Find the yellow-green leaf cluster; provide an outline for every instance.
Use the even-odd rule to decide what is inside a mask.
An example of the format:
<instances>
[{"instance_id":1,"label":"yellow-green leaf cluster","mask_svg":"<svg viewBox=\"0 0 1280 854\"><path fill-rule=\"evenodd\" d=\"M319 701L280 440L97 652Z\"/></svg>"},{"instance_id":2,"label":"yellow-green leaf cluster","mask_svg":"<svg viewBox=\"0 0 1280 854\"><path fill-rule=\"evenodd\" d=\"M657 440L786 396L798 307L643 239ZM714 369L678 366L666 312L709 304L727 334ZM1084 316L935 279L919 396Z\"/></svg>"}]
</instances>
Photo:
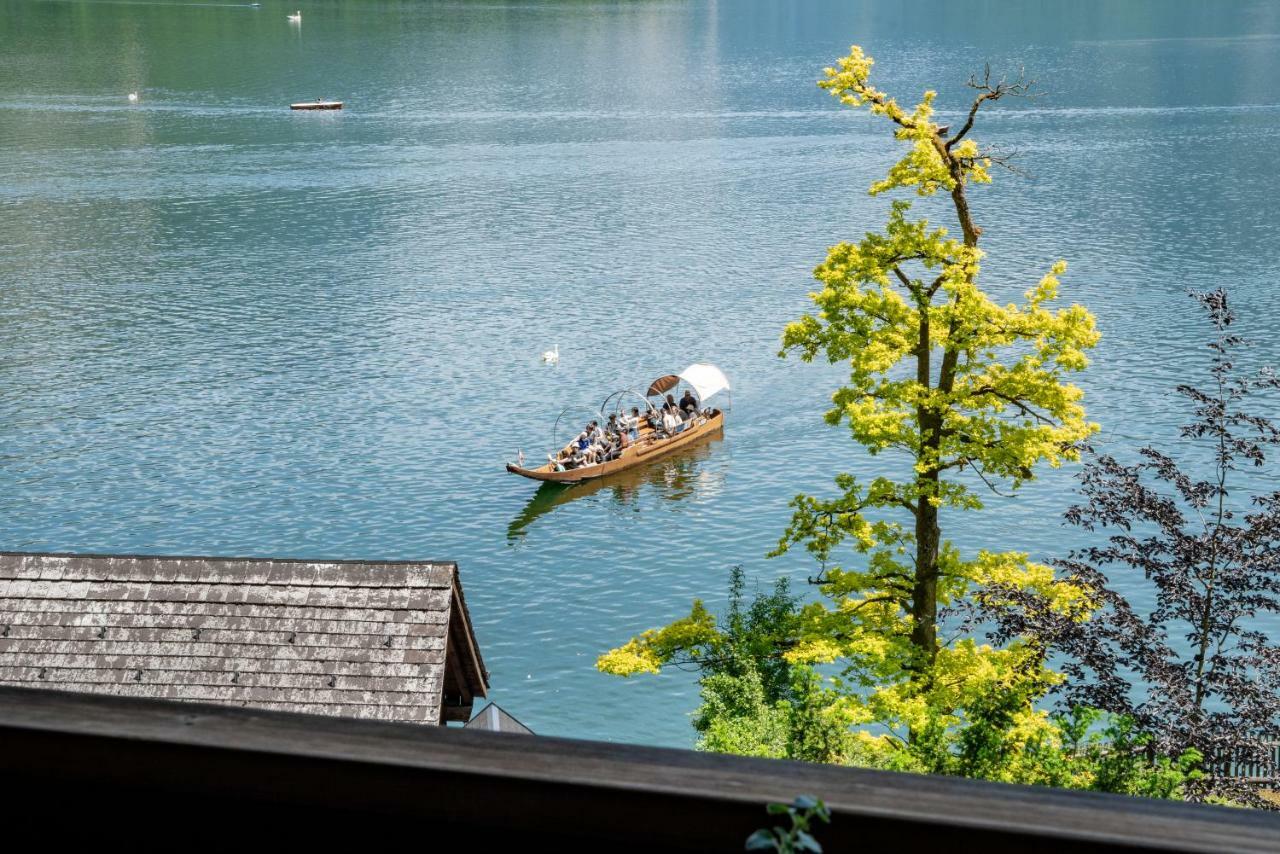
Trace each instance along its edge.
<instances>
[{"instance_id":1,"label":"yellow-green leaf cluster","mask_svg":"<svg viewBox=\"0 0 1280 854\"><path fill-rule=\"evenodd\" d=\"M661 629L649 630L625 644L602 655L597 662L597 668L602 672L626 677L640 673L659 673L662 665L671 660L676 654L705 649L715 644L719 638L714 617L707 611L700 600L695 600L690 615L676 621Z\"/></svg>"},{"instance_id":2,"label":"yellow-green leaf cluster","mask_svg":"<svg viewBox=\"0 0 1280 854\"><path fill-rule=\"evenodd\" d=\"M827 422L847 424L854 440L874 453L894 447L916 455L919 470L972 469L1020 484L1039 461L1055 466L1078 457L1073 447L1098 429L1085 418L1081 390L1066 379L1088 365L1087 351L1099 341L1092 315L1078 305L1052 310L1063 262L1027 293L1027 303L999 305L975 285L980 251L946 239L943 229L928 230L926 221L907 224L901 202L894 207L886 235L869 235L859 243L835 245L814 274L824 287L810 296L818 310L785 328L782 347L807 361L820 357L849 365L849 382L833 394ZM953 353L954 365L944 386L935 367L924 380L915 372L923 339L936 363ZM937 273L930 282L917 277L904 283L895 276L911 261ZM924 425L933 415L943 419L938 443L924 443Z\"/></svg>"},{"instance_id":3,"label":"yellow-green leaf cluster","mask_svg":"<svg viewBox=\"0 0 1280 854\"><path fill-rule=\"evenodd\" d=\"M932 120L935 92L927 91L912 112L908 114L891 98L868 82L873 61L856 45L851 47L850 54L838 60L837 67L824 69L824 78L818 84L847 106L856 108L867 106L872 114L885 116L898 125L897 138L911 143L911 148L905 157L891 168L886 178L875 183L870 190L873 195L904 187L914 187L920 196L931 195L939 189L951 190L956 180L938 149L937 127Z\"/></svg>"}]
</instances>

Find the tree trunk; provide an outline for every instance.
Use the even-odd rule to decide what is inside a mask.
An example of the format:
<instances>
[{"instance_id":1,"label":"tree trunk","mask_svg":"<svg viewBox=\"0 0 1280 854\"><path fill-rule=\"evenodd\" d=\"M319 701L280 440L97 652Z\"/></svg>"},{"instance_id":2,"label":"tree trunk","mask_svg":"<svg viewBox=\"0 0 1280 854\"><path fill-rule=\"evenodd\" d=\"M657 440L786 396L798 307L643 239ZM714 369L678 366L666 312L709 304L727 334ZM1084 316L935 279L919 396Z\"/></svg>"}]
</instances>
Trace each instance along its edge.
<instances>
[{"instance_id":1,"label":"tree trunk","mask_svg":"<svg viewBox=\"0 0 1280 854\"><path fill-rule=\"evenodd\" d=\"M928 496L936 493L938 473L934 471L917 476L916 484L919 494L915 516L916 559L912 598L912 623L911 642L917 651L919 672L924 673L932 666L936 657L937 585L937 561L940 538L937 507L928 501ZM920 317L916 349L917 365L917 382L928 388L931 381L931 355L929 303L926 298L919 301ZM940 419L938 414L920 405L916 411L921 430L921 455L927 454L940 443Z\"/></svg>"},{"instance_id":2,"label":"tree trunk","mask_svg":"<svg viewBox=\"0 0 1280 854\"><path fill-rule=\"evenodd\" d=\"M912 626L911 641L918 653L922 668L930 668L934 663L937 653L937 606L938 556L940 537L937 508L923 495L918 500L916 516L916 568L912 599ZM938 477L936 472L929 477L922 478L917 482L924 486L930 480L935 487Z\"/></svg>"},{"instance_id":3,"label":"tree trunk","mask_svg":"<svg viewBox=\"0 0 1280 854\"><path fill-rule=\"evenodd\" d=\"M937 658L937 587L940 573L938 563L941 536L938 509L930 500L938 495L940 473L935 467L917 475L916 483L919 493L915 515L916 560L912 599L912 623L911 641L917 652L919 665L922 671L930 669ZM983 230L972 220L966 196L963 171L960 163L945 146L944 140L935 133L934 145L947 163L950 174L955 182L951 196L967 247L975 247ZM942 414L919 406L917 413L921 434L920 457L937 461L942 439ZM931 386L931 356L929 302L920 305L919 337L916 348L917 364L917 381L926 388ZM941 391L949 393L953 388L959 353L954 350L946 350L943 354L937 387Z\"/></svg>"},{"instance_id":4,"label":"tree trunk","mask_svg":"<svg viewBox=\"0 0 1280 854\"><path fill-rule=\"evenodd\" d=\"M1202 713L1205 697L1204 674L1211 637L1211 630L1219 552L1219 538L1224 525L1227 469L1226 458L1226 426L1219 417L1217 424L1219 435L1217 474L1218 490L1217 509L1213 533L1207 578L1204 582L1205 591L1198 629L1199 635L1194 678L1195 685L1194 704L1197 711ZM1219 377L1217 402L1221 413L1225 413L1227 407L1226 392L1223 381Z\"/></svg>"}]
</instances>

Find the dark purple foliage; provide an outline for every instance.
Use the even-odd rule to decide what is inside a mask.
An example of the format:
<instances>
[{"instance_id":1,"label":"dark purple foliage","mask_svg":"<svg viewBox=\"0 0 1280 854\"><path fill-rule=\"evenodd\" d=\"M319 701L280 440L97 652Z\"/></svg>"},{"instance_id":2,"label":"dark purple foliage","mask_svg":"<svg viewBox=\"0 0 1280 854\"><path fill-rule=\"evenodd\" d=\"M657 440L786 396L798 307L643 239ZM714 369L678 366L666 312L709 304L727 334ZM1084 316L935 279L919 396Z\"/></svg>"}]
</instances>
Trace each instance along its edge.
<instances>
[{"instance_id":1,"label":"dark purple foliage","mask_svg":"<svg viewBox=\"0 0 1280 854\"><path fill-rule=\"evenodd\" d=\"M1264 762L1264 741L1280 739L1280 639L1267 636L1260 624L1280 614L1280 491L1235 501L1231 493L1248 471L1263 468L1269 448L1280 443L1280 431L1270 419L1245 412L1251 395L1276 391L1280 383L1271 371L1243 377L1233 365L1233 352L1245 342L1228 331L1234 319L1224 290L1195 295L1216 329L1209 383L1203 389L1184 384L1176 389L1194 405L1194 419L1180 431L1189 452L1213 450L1211 461L1202 455L1208 479L1197 479L1173 455L1145 446L1132 466L1089 448L1081 477L1083 502L1067 511L1068 522L1107 538L1056 563L1061 575L1093 592L1100 610L1084 622L1054 614L1030 597L1002 590L1005 605L995 608L999 639L1026 635L1041 643L1068 678L1060 693L1067 705L1083 704L1134 717L1140 727L1154 735L1153 749L1169 757L1195 747L1206 757L1207 776L1194 795L1216 794L1255 801L1247 787L1224 777L1222 764L1230 760ZM1140 609L1115 590L1120 582L1129 590L1144 583L1152 603L1149 610Z\"/></svg>"}]
</instances>

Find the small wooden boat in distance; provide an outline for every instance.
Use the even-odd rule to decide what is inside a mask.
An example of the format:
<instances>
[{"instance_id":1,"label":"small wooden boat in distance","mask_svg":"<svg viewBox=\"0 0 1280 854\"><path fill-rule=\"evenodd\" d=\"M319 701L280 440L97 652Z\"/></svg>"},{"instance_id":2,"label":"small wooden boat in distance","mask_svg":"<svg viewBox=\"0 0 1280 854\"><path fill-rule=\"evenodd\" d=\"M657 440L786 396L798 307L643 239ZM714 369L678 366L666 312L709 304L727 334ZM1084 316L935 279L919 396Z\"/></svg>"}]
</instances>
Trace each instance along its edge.
<instances>
[{"instance_id":1,"label":"small wooden boat in distance","mask_svg":"<svg viewBox=\"0 0 1280 854\"><path fill-rule=\"evenodd\" d=\"M344 105L342 101L334 101L318 99L311 101L293 103L289 106L291 110L338 110L342 109Z\"/></svg>"}]
</instances>

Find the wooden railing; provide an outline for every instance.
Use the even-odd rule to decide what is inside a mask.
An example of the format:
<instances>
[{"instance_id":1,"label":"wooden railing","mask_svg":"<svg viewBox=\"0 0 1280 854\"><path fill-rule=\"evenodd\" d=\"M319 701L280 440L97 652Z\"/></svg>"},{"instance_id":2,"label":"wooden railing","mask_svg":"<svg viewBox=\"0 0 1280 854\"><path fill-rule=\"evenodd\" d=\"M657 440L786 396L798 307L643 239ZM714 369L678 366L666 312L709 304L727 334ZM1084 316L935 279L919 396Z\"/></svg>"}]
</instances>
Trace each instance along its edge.
<instances>
[{"instance_id":1,"label":"wooden railing","mask_svg":"<svg viewBox=\"0 0 1280 854\"><path fill-rule=\"evenodd\" d=\"M1230 756L1222 757L1208 764L1208 773L1213 776L1225 777L1262 785L1280 785L1280 742L1265 742L1266 753L1260 759L1254 751L1241 750Z\"/></svg>"},{"instance_id":2,"label":"wooden railing","mask_svg":"<svg viewBox=\"0 0 1280 854\"><path fill-rule=\"evenodd\" d=\"M0 688L0 802L11 847L36 834L42 842L86 837L98 848L126 839L133 847L163 844L172 851L215 844L258 847L268 838L296 847L319 842L329 848L356 836L364 849L401 848L411 851L740 851L752 830L776 823L764 805L807 793L825 799L833 819L816 833L827 851L1051 852L1122 851L1276 851L1280 841L1280 816L1274 813L780 761L462 729L382 723L30 689Z\"/></svg>"}]
</instances>

